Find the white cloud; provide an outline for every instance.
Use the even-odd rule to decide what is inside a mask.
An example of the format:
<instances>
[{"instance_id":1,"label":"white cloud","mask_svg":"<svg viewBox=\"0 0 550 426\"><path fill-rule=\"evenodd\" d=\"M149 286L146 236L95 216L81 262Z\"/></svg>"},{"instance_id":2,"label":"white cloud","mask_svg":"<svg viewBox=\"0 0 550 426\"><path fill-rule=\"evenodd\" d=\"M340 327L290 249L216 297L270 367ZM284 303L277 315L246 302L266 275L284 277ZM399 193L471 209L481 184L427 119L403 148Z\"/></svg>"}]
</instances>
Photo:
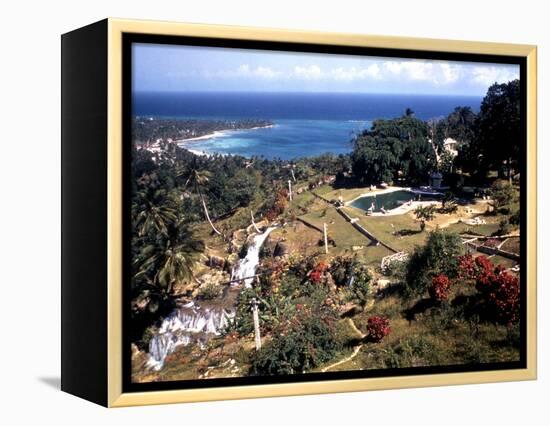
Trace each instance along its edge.
<instances>
[{"instance_id":1,"label":"white cloud","mask_svg":"<svg viewBox=\"0 0 550 426\"><path fill-rule=\"evenodd\" d=\"M384 69L389 75L402 80L409 80L430 82L436 85L441 85L452 84L458 81L462 74L462 69L460 65L443 62L433 62L408 60L410 61L384 61Z\"/></svg>"},{"instance_id":2,"label":"white cloud","mask_svg":"<svg viewBox=\"0 0 550 426\"><path fill-rule=\"evenodd\" d=\"M247 64L242 64L237 70L236 74L239 76L251 76L269 79L275 78L283 74L279 71L273 70L272 68L265 66L259 66L252 68Z\"/></svg>"},{"instance_id":3,"label":"white cloud","mask_svg":"<svg viewBox=\"0 0 550 426\"><path fill-rule=\"evenodd\" d=\"M231 70L222 70L213 72L208 70L203 71L203 75L208 78L224 78L247 77L254 77L266 79L274 79L280 77L283 73L280 71L275 70L267 66L260 66L252 67L248 64L243 64L235 69Z\"/></svg>"},{"instance_id":4,"label":"white cloud","mask_svg":"<svg viewBox=\"0 0 550 426\"><path fill-rule=\"evenodd\" d=\"M461 71L460 67L456 65L452 65L448 63L441 63L439 65L442 75L444 82L448 84L456 82L461 76Z\"/></svg>"},{"instance_id":5,"label":"white cloud","mask_svg":"<svg viewBox=\"0 0 550 426\"><path fill-rule=\"evenodd\" d=\"M472 78L475 83L486 86L489 86L496 82L497 83L504 83L509 81L515 79L519 78L519 70L513 70L508 67L496 66L477 66L472 69Z\"/></svg>"},{"instance_id":6,"label":"white cloud","mask_svg":"<svg viewBox=\"0 0 550 426\"><path fill-rule=\"evenodd\" d=\"M372 79L382 79L381 67L375 63L365 67L341 67L324 70L319 66L314 64L306 66L297 66L285 72L265 66L252 67L246 63L233 70L224 70L216 72L205 72L205 76L210 78L215 77L224 77L228 78L243 77L256 77L266 79L289 79L293 78L305 80L326 80L349 81Z\"/></svg>"},{"instance_id":7,"label":"white cloud","mask_svg":"<svg viewBox=\"0 0 550 426\"><path fill-rule=\"evenodd\" d=\"M307 67L297 66L294 67L293 74L297 77L302 78L307 80L318 79L322 78L323 74L321 68L317 65L311 65Z\"/></svg>"},{"instance_id":8,"label":"white cloud","mask_svg":"<svg viewBox=\"0 0 550 426\"><path fill-rule=\"evenodd\" d=\"M245 63L231 70L205 71L204 76L208 78L245 78L285 82L294 80L315 81L330 84L331 80L334 84L366 81L374 81L386 84L413 85L418 84L442 88L446 86L459 87L463 83L486 87L495 82L503 83L520 77L518 67L505 66L493 64L463 64L456 62L396 59L394 60L372 60L353 66L323 67L317 64L310 64L282 67L262 65L252 66Z\"/></svg>"},{"instance_id":9,"label":"white cloud","mask_svg":"<svg viewBox=\"0 0 550 426\"><path fill-rule=\"evenodd\" d=\"M380 73L380 68L378 64L372 64L367 67L361 68L352 67L348 68L339 67L331 69L328 75L336 80L347 81L370 79L379 79L382 77Z\"/></svg>"},{"instance_id":10,"label":"white cloud","mask_svg":"<svg viewBox=\"0 0 550 426\"><path fill-rule=\"evenodd\" d=\"M429 62L419 61L384 61L384 69L394 76L399 76L403 78L408 78L414 80L432 80L433 64Z\"/></svg>"}]
</instances>

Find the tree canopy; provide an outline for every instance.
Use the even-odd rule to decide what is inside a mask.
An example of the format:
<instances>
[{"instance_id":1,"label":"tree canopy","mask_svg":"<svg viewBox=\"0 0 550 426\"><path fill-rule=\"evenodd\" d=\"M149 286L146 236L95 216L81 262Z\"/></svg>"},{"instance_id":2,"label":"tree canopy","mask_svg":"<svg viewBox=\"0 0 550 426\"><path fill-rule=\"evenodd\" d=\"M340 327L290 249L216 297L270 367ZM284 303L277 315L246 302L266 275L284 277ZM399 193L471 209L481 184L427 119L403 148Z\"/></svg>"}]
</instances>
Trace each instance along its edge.
<instances>
[{"instance_id":1,"label":"tree canopy","mask_svg":"<svg viewBox=\"0 0 550 426\"><path fill-rule=\"evenodd\" d=\"M355 176L362 182L368 184L377 184L381 182L391 182L401 178L409 182L418 184L426 181L430 172L436 167L436 160L435 153L427 138L428 132L427 123L414 117L410 112L409 114L399 118L388 120L375 120L371 129L365 131L355 139L352 155L352 169Z\"/></svg>"},{"instance_id":2,"label":"tree canopy","mask_svg":"<svg viewBox=\"0 0 550 426\"><path fill-rule=\"evenodd\" d=\"M514 170L518 169L522 136L520 107L521 89L519 80L514 80L507 83L499 84L493 84L489 89L481 104L480 111L476 118L473 137L459 152L458 163L464 170L480 177L484 177L489 170L497 170L501 176L506 176L510 178Z\"/></svg>"}]
</instances>

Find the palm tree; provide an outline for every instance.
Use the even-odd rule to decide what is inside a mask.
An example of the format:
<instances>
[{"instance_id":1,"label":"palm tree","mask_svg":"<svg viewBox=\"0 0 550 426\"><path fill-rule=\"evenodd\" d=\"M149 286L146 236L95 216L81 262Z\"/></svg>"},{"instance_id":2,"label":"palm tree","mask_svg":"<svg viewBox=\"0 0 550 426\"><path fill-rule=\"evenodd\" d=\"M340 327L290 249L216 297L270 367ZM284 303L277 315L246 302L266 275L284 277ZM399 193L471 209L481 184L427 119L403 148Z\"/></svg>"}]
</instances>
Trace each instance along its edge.
<instances>
[{"instance_id":1,"label":"palm tree","mask_svg":"<svg viewBox=\"0 0 550 426\"><path fill-rule=\"evenodd\" d=\"M177 222L177 204L173 197L164 190L159 188L159 184L156 174L142 176L138 181L138 189L134 197L132 208L133 214L133 222L137 230L138 236L142 237L151 232L167 235L169 225Z\"/></svg>"},{"instance_id":2,"label":"palm tree","mask_svg":"<svg viewBox=\"0 0 550 426\"><path fill-rule=\"evenodd\" d=\"M167 233L164 238L160 238L142 248L134 263L137 268L137 272L133 278L137 279L148 277L147 281L163 296L169 296L173 294L175 284L188 281L194 280L193 267L204 247L203 242L195 239L187 228L183 224L181 220L167 227Z\"/></svg>"},{"instance_id":3,"label":"palm tree","mask_svg":"<svg viewBox=\"0 0 550 426\"><path fill-rule=\"evenodd\" d=\"M429 221L434 219L435 215L435 209L436 209L435 205L429 205L425 206L418 206L415 210L414 212L416 216L417 220L420 220L420 226L421 232L424 231L426 225L426 221Z\"/></svg>"},{"instance_id":4,"label":"palm tree","mask_svg":"<svg viewBox=\"0 0 550 426\"><path fill-rule=\"evenodd\" d=\"M210 218L205 199L201 189L202 186L208 183L210 175L211 175L209 171L205 170L198 170L195 165L194 167L188 170L184 170L180 169L176 172L176 177L185 177L186 179L184 186L185 189L190 185L192 185L199 197L201 201L206 218L212 229L215 233L221 236L223 234L218 230L216 228Z\"/></svg>"},{"instance_id":5,"label":"palm tree","mask_svg":"<svg viewBox=\"0 0 550 426\"><path fill-rule=\"evenodd\" d=\"M168 231L167 227L171 223L176 222L177 218L175 209L165 205L158 206L145 199L139 213L136 216L135 222L139 236L143 236L147 234L151 231L155 231L162 234L166 235Z\"/></svg>"}]
</instances>

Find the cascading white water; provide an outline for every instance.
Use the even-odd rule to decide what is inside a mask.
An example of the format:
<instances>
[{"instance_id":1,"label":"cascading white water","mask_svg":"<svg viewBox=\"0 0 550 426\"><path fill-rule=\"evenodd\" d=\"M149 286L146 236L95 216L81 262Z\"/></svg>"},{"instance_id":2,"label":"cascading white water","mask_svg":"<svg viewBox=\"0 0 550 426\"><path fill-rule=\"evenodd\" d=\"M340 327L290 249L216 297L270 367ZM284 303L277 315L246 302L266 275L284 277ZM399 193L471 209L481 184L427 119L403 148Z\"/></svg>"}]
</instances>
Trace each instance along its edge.
<instances>
[{"instance_id":1,"label":"cascading white water","mask_svg":"<svg viewBox=\"0 0 550 426\"><path fill-rule=\"evenodd\" d=\"M155 335L151 340L149 344L149 358L146 364L156 370L160 370L163 367L166 356L173 352L176 348L182 345L185 346L194 341L202 345L207 335L218 335L223 328L226 327L230 319L236 314L221 307L213 308L204 308L193 301L176 309L164 320Z\"/></svg>"},{"instance_id":2,"label":"cascading white water","mask_svg":"<svg viewBox=\"0 0 550 426\"><path fill-rule=\"evenodd\" d=\"M246 288L250 288L253 281L253 277L259 264L259 253L263 244L269 235L275 228L273 227L269 227L261 234L254 236L252 244L248 248L246 256L240 260L232 275L232 280L240 280L244 278L244 284Z\"/></svg>"},{"instance_id":3,"label":"cascading white water","mask_svg":"<svg viewBox=\"0 0 550 426\"><path fill-rule=\"evenodd\" d=\"M209 337L219 335L221 331L235 315L234 306L229 310L219 306L209 307L199 301L192 301L189 303L181 306L174 310L169 316L165 318L160 327L149 343L149 358L146 365L158 371L163 367L166 357L178 347L189 345L192 341L202 345ZM252 243L248 248L246 256L239 261L233 272L231 280L240 280L244 278L244 286L249 288L254 278L247 278L254 275L259 263L259 251L271 231L276 228L269 227L261 234L254 236Z\"/></svg>"}]
</instances>

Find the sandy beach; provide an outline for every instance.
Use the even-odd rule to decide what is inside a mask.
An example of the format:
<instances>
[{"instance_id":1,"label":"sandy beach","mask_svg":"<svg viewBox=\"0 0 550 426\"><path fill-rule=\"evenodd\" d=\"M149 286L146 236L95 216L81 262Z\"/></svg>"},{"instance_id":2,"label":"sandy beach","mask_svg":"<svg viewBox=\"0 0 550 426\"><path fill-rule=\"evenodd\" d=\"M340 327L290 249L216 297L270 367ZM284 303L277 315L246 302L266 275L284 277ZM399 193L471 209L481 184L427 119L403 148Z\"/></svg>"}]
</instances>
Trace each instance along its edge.
<instances>
[{"instance_id":1,"label":"sandy beach","mask_svg":"<svg viewBox=\"0 0 550 426\"><path fill-rule=\"evenodd\" d=\"M260 129L271 128L275 125L271 124L266 126L258 126L249 128L235 129L230 129L218 130L211 133L196 137L180 139L175 142L179 145L184 145L188 143L197 141L210 139L216 137L222 137L227 135L232 132L254 130Z\"/></svg>"}]
</instances>

